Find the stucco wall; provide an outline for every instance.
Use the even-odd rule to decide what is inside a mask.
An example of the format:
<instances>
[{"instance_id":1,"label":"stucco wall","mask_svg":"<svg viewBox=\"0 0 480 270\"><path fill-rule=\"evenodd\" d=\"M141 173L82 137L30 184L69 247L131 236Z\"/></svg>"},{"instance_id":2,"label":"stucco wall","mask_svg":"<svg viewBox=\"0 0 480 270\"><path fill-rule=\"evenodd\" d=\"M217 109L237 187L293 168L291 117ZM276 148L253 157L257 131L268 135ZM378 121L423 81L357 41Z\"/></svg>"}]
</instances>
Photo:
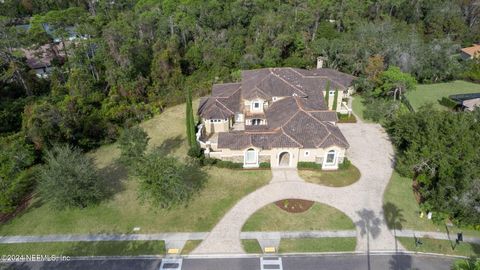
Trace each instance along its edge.
<instances>
[{"instance_id":1,"label":"stucco wall","mask_svg":"<svg viewBox=\"0 0 480 270\"><path fill-rule=\"evenodd\" d=\"M337 146L333 146L325 149L310 149L288 148L278 148L267 150L265 150L254 148L258 154L258 163L265 162L270 162L272 167L279 167L280 154L285 152L289 153L289 167L296 167L298 162L298 161L323 163L327 153L331 150L335 150L338 163L342 163L346 153L346 149L341 148ZM244 161L245 150L220 149L220 151L210 153L211 157L229 161L243 163ZM308 151L308 155L304 154ZM332 168L335 169L336 166Z\"/></svg>"},{"instance_id":2,"label":"stucco wall","mask_svg":"<svg viewBox=\"0 0 480 270\"><path fill-rule=\"evenodd\" d=\"M229 130L231 119L226 120L228 121L222 120L220 122L216 122L212 123L209 119L202 119L202 123L204 124L206 133L209 134L217 132L225 132L229 131Z\"/></svg>"}]
</instances>

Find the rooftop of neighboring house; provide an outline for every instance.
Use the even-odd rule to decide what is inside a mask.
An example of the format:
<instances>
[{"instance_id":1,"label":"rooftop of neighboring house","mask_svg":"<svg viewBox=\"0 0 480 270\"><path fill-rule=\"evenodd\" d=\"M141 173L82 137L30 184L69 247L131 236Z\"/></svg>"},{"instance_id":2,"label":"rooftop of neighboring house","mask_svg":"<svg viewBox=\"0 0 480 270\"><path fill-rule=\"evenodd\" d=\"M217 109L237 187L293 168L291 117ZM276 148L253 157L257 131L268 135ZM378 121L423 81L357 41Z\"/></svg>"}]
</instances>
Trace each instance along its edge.
<instances>
[{"instance_id":1,"label":"rooftop of neighboring house","mask_svg":"<svg viewBox=\"0 0 480 270\"><path fill-rule=\"evenodd\" d=\"M458 102L462 102L468 100L480 98L480 93L469 93L467 94L462 94L450 95L449 98Z\"/></svg>"},{"instance_id":2,"label":"rooftop of neighboring house","mask_svg":"<svg viewBox=\"0 0 480 270\"><path fill-rule=\"evenodd\" d=\"M259 118L266 119L266 125L252 126L246 125L243 131L220 132L218 136L218 148L243 149L252 146L267 149L278 147L320 148L336 145L342 147L348 147L348 143L343 135L334 123L338 120L336 112L328 109L324 99L324 91L331 90L345 91L350 87L355 77L332 69L325 69L307 70L295 68L266 68L261 69L242 71L242 81L238 83L217 84L213 86L211 96L202 98L199 106L198 113L203 119L226 119L234 116L238 113L244 113L246 118ZM258 99L269 101L269 105L265 111L257 115L244 108L244 100L256 100Z\"/></svg>"},{"instance_id":3,"label":"rooftop of neighboring house","mask_svg":"<svg viewBox=\"0 0 480 270\"><path fill-rule=\"evenodd\" d=\"M46 68L51 66L54 59L62 60L65 56L62 43L56 44L46 44L41 46L37 48L27 49L21 49L25 56L27 65L32 69L37 69Z\"/></svg>"},{"instance_id":4,"label":"rooftop of neighboring house","mask_svg":"<svg viewBox=\"0 0 480 270\"><path fill-rule=\"evenodd\" d=\"M476 54L480 54L480 44L474 44L474 45L469 47L463 48L462 47L461 51L468 55L472 57L476 55Z\"/></svg>"}]
</instances>

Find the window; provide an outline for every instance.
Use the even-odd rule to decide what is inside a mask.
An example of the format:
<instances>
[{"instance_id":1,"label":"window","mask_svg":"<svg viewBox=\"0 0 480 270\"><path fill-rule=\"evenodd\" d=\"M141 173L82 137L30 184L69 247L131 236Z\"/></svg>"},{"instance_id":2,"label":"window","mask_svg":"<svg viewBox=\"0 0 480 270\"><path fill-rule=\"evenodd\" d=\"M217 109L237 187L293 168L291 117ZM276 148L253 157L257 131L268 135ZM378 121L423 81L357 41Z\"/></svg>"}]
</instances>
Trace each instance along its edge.
<instances>
[{"instance_id":1,"label":"window","mask_svg":"<svg viewBox=\"0 0 480 270\"><path fill-rule=\"evenodd\" d=\"M307 156L309 156L310 152L309 154L309 151L305 151L304 155Z\"/></svg>"},{"instance_id":2,"label":"window","mask_svg":"<svg viewBox=\"0 0 480 270\"><path fill-rule=\"evenodd\" d=\"M262 120L260 119L252 119L251 122L252 125L261 125Z\"/></svg>"},{"instance_id":3,"label":"window","mask_svg":"<svg viewBox=\"0 0 480 270\"><path fill-rule=\"evenodd\" d=\"M334 95L336 93L334 91L330 91L329 93L330 95Z\"/></svg>"},{"instance_id":4,"label":"window","mask_svg":"<svg viewBox=\"0 0 480 270\"><path fill-rule=\"evenodd\" d=\"M260 108L260 102L256 101L253 103L253 107L256 109Z\"/></svg>"},{"instance_id":5,"label":"window","mask_svg":"<svg viewBox=\"0 0 480 270\"><path fill-rule=\"evenodd\" d=\"M218 123L222 121L221 119L210 119L210 122L213 123ZM225 119L224 121L226 121Z\"/></svg>"},{"instance_id":6,"label":"window","mask_svg":"<svg viewBox=\"0 0 480 270\"><path fill-rule=\"evenodd\" d=\"M335 162L335 152L334 150L330 150L327 155L326 162L326 164L334 164Z\"/></svg>"},{"instance_id":7,"label":"window","mask_svg":"<svg viewBox=\"0 0 480 270\"><path fill-rule=\"evenodd\" d=\"M249 149L246 151L245 158L245 163L250 164L256 163L256 153L254 149Z\"/></svg>"},{"instance_id":8,"label":"window","mask_svg":"<svg viewBox=\"0 0 480 270\"><path fill-rule=\"evenodd\" d=\"M272 97L272 100L275 101L277 100L277 97Z\"/></svg>"}]
</instances>

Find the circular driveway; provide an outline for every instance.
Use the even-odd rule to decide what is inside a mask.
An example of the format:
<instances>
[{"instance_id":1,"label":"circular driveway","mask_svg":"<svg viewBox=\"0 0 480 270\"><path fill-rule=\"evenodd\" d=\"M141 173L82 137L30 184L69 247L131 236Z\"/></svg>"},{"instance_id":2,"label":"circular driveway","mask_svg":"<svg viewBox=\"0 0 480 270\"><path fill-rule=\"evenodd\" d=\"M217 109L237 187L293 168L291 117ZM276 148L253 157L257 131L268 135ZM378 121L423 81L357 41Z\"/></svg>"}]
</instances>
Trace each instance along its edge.
<instances>
[{"instance_id":1,"label":"circular driveway","mask_svg":"<svg viewBox=\"0 0 480 270\"><path fill-rule=\"evenodd\" d=\"M361 171L361 179L350 186L337 188L324 186L303 182L296 170L274 170L272 181L267 185L251 193L240 200L221 220L208 235L206 239L194 250L193 254L224 253L244 253L240 239L240 233L244 224L251 215L264 206L279 200L291 198L305 199L327 204L340 210L349 216L356 225L357 235L356 251L364 251L368 249L372 251L395 250L395 240L383 218L383 194L392 174L393 150L387 135L381 126L376 124L355 123L357 124L337 124L350 144L347 155L352 162Z\"/></svg>"}]
</instances>

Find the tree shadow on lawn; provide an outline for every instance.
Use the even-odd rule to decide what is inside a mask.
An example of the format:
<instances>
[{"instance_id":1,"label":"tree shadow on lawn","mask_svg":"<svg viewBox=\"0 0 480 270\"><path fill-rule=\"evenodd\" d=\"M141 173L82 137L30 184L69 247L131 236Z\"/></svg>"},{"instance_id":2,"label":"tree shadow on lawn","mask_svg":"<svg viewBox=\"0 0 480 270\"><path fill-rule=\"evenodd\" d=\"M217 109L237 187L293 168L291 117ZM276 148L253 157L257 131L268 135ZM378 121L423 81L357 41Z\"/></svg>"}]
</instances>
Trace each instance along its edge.
<instances>
[{"instance_id":1,"label":"tree shadow on lawn","mask_svg":"<svg viewBox=\"0 0 480 270\"><path fill-rule=\"evenodd\" d=\"M472 250L475 256L480 257L480 244L471 244L472 248Z\"/></svg>"},{"instance_id":2,"label":"tree shadow on lawn","mask_svg":"<svg viewBox=\"0 0 480 270\"><path fill-rule=\"evenodd\" d=\"M178 135L178 136L168 138L163 141L161 145L155 147L156 152L157 151L160 151L162 154L167 155L171 154L172 152L180 147L185 140L182 136Z\"/></svg>"},{"instance_id":3,"label":"tree shadow on lawn","mask_svg":"<svg viewBox=\"0 0 480 270\"><path fill-rule=\"evenodd\" d=\"M125 186L124 182L128 177L128 173L126 169L120 162L116 161L111 164L99 170L99 177L104 183L105 191L104 189L105 195L104 200L110 199L116 194L125 190Z\"/></svg>"}]
</instances>

